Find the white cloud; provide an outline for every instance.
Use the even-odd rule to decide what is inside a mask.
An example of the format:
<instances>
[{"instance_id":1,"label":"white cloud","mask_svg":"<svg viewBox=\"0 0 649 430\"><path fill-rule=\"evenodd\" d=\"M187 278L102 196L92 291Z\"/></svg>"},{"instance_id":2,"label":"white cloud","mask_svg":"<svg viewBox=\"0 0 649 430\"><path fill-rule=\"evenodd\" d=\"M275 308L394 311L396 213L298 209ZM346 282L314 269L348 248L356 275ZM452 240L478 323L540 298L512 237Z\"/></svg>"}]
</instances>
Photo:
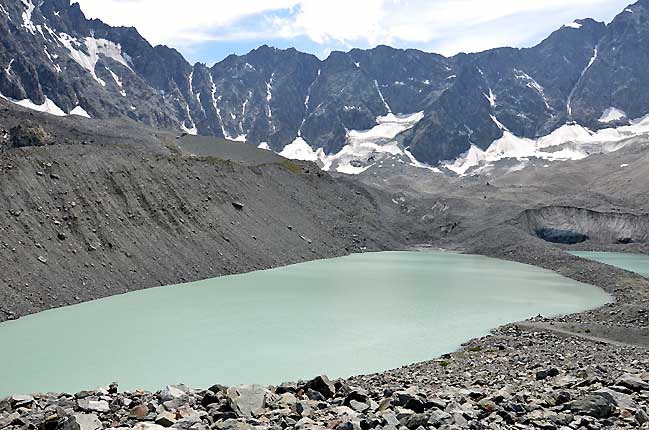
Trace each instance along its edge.
<instances>
[{"instance_id":1,"label":"white cloud","mask_svg":"<svg viewBox=\"0 0 649 430\"><path fill-rule=\"evenodd\" d=\"M241 0L237 2L218 0L186 0L182 2L154 0L78 0L88 16L100 18L114 25L133 25L153 43L164 43L175 46L190 46L199 42L246 40L290 39L303 36L322 46L370 46L382 43L406 46L410 44L447 54L453 54L460 51L475 51L497 46L522 44L534 37L545 35L563 23L579 17L596 16L605 8L608 12L621 11L628 0L375 0Z\"/></svg>"},{"instance_id":2,"label":"white cloud","mask_svg":"<svg viewBox=\"0 0 649 430\"><path fill-rule=\"evenodd\" d=\"M234 1L212 0L76 0L87 16L101 19L111 25L134 26L151 42L155 44L163 43L173 45L180 45L212 39L214 33L230 29L243 19L268 12L291 8L300 3L298 0L244 0Z\"/></svg>"}]
</instances>

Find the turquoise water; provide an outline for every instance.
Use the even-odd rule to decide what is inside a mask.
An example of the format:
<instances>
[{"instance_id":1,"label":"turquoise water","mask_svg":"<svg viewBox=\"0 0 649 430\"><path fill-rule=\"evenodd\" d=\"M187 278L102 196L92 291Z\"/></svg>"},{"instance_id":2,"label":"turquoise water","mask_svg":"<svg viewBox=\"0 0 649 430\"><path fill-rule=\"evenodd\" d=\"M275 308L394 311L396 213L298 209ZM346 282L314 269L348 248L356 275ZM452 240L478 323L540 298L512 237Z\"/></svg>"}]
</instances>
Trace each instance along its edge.
<instances>
[{"instance_id":1,"label":"turquoise water","mask_svg":"<svg viewBox=\"0 0 649 430\"><path fill-rule=\"evenodd\" d=\"M637 273L645 277L649 277L649 256L645 255L625 253L605 252L596 252L577 251L569 253L579 257L596 261L620 268Z\"/></svg>"},{"instance_id":2,"label":"turquoise water","mask_svg":"<svg viewBox=\"0 0 649 430\"><path fill-rule=\"evenodd\" d=\"M465 341L487 334L491 328L541 314L547 316L578 312L604 305L610 298L604 291L535 267L482 257L443 252L386 252L311 262L282 268L130 293L51 311L0 324L0 395L49 391L75 392L119 381L121 389L159 389L167 384L182 382L195 387L249 383L275 384L325 373L334 378L381 371L433 358L456 349Z\"/></svg>"}]
</instances>

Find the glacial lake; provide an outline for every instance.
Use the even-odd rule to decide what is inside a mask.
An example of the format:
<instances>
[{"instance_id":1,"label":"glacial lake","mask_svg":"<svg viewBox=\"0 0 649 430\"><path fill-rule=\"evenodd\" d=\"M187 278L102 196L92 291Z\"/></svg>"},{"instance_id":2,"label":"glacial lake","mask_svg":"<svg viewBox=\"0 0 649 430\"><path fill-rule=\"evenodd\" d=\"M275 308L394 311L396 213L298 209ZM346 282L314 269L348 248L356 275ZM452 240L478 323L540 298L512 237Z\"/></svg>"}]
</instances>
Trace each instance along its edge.
<instances>
[{"instance_id":1,"label":"glacial lake","mask_svg":"<svg viewBox=\"0 0 649 430\"><path fill-rule=\"evenodd\" d=\"M456 350L465 341L488 334L492 328L541 314L547 317L578 312L605 305L611 297L599 288L577 282L540 268L477 256L435 251L363 254L137 292L50 311L0 324L0 396L50 391L75 392L119 382L121 389L157 390L168 384L181 383L204 388L216 383L231 385L249 383L274 384L326 374L334 378L382 371L425 360Z\"/></svg>"},{"instance_id":2,"label":"glacial lake","mask_svg":"<svg viewBox=\"0 0 649 430\"><path fill-rule=\"evenodd\" d=\"M649 256L640 254L608 252L599 252L575 251L569 253L582 258L596 261L636 273L644 277L649 277Z\"/></svg>"}]
</instances>

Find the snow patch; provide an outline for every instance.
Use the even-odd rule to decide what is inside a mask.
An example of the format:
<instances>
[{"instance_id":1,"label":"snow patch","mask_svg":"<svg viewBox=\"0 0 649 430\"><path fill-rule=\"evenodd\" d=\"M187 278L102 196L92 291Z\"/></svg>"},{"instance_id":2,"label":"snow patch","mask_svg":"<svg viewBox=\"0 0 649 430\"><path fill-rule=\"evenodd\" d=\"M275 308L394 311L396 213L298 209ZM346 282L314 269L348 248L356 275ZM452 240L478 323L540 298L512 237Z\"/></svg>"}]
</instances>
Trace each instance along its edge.
<instances>
[{"instance_id":1,"label":"snow patch","mask_svg":"<svg viewBox=\"0 0 649 430\"><path fill-rule=\"evenodd\" d=\"M623 111L614 107L610 107L604 111L598 121L601 123L607 123L614 122L622 120L626 118L626 113Z\"/></svg>"},{"instance_id":2,"label":"snow patch","mask_svg":"<svg viewBox=\"0 0 649 430\"><path fill-rule=\"evenodd\" d=\"M526 83L526 87L527 87L533 90L539 94L543 100L545 105L547 109L551 109L550 108L546 95L545 97L544 89L538 82L526 73L518 69L514 69L515 75L516 78Z\"/></svg>"},{"instance_id":3,"label":"snow patch","mask_svg":"<svg viewBox=\"0 0 649 430\"><path fill-rule=\"evenodd\" d=\"M640 119L630 126L603 129L595 132L576 124L567 124L557 129L548 135L535 140L518 137L509 132L504 132L503 137L493 142L486 151L474 146L454 161L445 163L444 167L460 175L464 175L472 169L474 174L498 161L509 159L525 162L532 158L554 161L579 160L594 154L609 153L614 152L629 144L628 139L638 136L649 134L649 114L644 119Z\"/></svg>"},{"instance_id":4,"label":"snow patch","mask_svg":"<svg viewBox=\"0 0 649 430\"><path fill-rule=\"evenodd\" d=\"M40 105L35 103L28 99L20 100L15 100L0 94L0 97L17 105L37 111L51 114L57 116L66 116L68 115L51 100L47 97L45 97L45 102Z\"/></svg>"},{"instance_id":5,"label":"snow patch","mask_svg":"<svg viewBox=\"0 0 649 430\"><path fill-rule=\"evenodd\" d=\"M388 115L377 118L377 126L369 130L359 131L352 130L348 134L348 138L353 142L370 142L378 140L392 140L399 134L415 126L424 116L424 111L408 115L397 115L390 113Z\"/></svg>"},{"instance_id":6,"label":"snow patch","mask_svg":"<svg viewBox=\"0 0 649 430\"><path fill-rule=\"evenodd\" d=\"M75 115L85 117L90 119L92 117L80 106L76 106L71 112L70 110L70 115Z\"/></svg>"},{"instance_id":7,"label":"snow patch","mask_svg":"<svg viewBox=\"0 0 649 430\"><path fill-rule=\"evenodd\" d=\"M247 134L242 134L230 140L243 143L247 142Z\"/></svg>"},{"instance_id":8,"label":"snow patch","mask_svg":"<svg viewBox=\"0 0 649 430\"><path fill-rule=\"evenodd\" d=\"M111 75L116 84L121 88L123 85L122 81L118 75L113 72L110 68L106 67L105 68Z\"/></svg>"},{"instance_id":9,"label":"snow patch","mask_svg":"<svg viewBox=\"0 0 649 430\"><path fill-rule=\"evenodd\" d=\"M0 4L0 12L4 13L8 18L11 22L11 18L8 12L2 4Z\"/></svg>"},{"instance_id":10,"label":"snow patch","mask_svg":"<svg viewBox=\"0 0 649 430\"><path fill-rule=\"evenodd\" d=\"M11 76L11 72L12 66L15 61L15 59L11 59L8 65L4 70L7 75L7 76Z\"/></svg>"},{"instance_id":11,"label":"snow patch","mask_svg":"<svg viewBox=\"0 0 649 430\"><path fill-rule=\"evenodd\" d=\"M490 89L489 87L489 95L485 94L487 93L482 93L489 102L491 107L495 107L496 105L496 97L492 91L491 87Z\"/></svg>"},{"instance_id":12,"label":"snow patch","mask_svg":"<svg viewBox=\"0 0 649 430\"><path fill-rule=\"evenodd\" d=\"M70 57L82 67L87 70L100 85L106 86L105 82L96 75L96 67L101 55L110 58L132 71L130 66L123 54L120 45L105 39L96 39L93 37L87 37L83 40L87 53L81 50L82 42L71 36L66 33L58 33L57 39L70 53Z\"/></svg>"},{"instance_id":13,"label":"snow patch","mask_svg":"<svg viewBox=\"0 0 649 430\"><path fill-rule=\"evenodd\" d=\"M498 128L504 131L509 131L507 127L502 124L497 118L494 114L490 115L490 116L492 120L496 125Z\"/></svg>"},{"instance_id":14,"label":"snow patch","mask_svg":"<svg viewBox=\"0 0 649 430\"><path fill-rule=\"evenodd\" d=\"M21 0L23 4L26 8L22 14L23 22L22 27L31 33L35 35L36 33L36 27L32 20L33 13L35 9L35 5L33 4L31 0Z\"/></svg>"},{"instance_id":15,"label":"snow patch","mask_svg":"<svg viewBox=\"0 0 649 430\"><path fill-rule=\"evenodd\" d=\"M259 150L260 149L261 149L270 151L271 149L268 143L267 142L263 142L258 145Z\"/></svg>"},{"instance_id":16,"label":"snow patch","mask_svg":"<svg viewBox=\"0 0 649 430\"><path fill-rule=\"evenodd\" d=\"M374 80L374 84L380 98L388 112L388 113L392 113L392 111L390 107L386 101L381 91L377 80Z\"/></svg>"},{"instance_id":17,"label":"snow patch","mask_svg":"<svg viewBox=\"0 0 649 430\"><path fill-rule=\"evenodd\" d=\"M565 25L565 27L569 28L578 29L582 28L583 25L575 21L571 23Z\"/></svg>"},{"instance_id":18,"label":"snow patch","mask_svg":"<svg viewBox=\"0 0 649 430\"><path fill-rule=\"evenodd\" d=\"M581 73L579 78L570 93L567 100L566 109L569 117L572 117L572 100L577 89L579 85L582 81L584 76L594 63L598 56L598 45L594 49L593 55L586 66Z\"/></svg>"},{"instance_id":19,"label":"snow patch","mask_svg":"<svg viewBox=\"0 0 649 430\"><path fill-rule=\"evenodd\" d=\"M324 171L334 171L347 174L359 174L376 164L391 157L403 156L410 166L427 169L439 173L439 169L421 163L406 149L402 149L401 145L395 140L397 135L415 126L424 116L424 112L420 112L407 115L389 113L385 116L378 117L376 126L369 130L358 131L354 130L348 131L346 144L338 153L327 155L322 149L314 150L300 135L278 154L286 158L316 162ZM406 161L398 160L404 164Z\"/></svg>"},{"instance_id":20,"label":"snow patch","mask_svg":"<svg viewBox=\"0 0 649 430\"><path fill-rule=\"evenodd\" d=\"M292 143L284 147L283 150L278 154L281 156L289 159L307 161L311 161L315 162L318 161L318 156L312 147L301 137L297 137Z\"/></svg>"}]
</instances>

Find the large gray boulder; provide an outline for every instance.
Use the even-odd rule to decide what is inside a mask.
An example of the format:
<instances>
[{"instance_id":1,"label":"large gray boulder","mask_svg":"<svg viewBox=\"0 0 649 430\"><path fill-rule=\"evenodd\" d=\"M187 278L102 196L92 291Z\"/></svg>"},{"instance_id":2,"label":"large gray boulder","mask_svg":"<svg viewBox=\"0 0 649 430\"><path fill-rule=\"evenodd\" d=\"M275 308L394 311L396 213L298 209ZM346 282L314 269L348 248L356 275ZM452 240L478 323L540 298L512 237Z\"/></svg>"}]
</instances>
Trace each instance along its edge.
<instances>
[{"instance_id":1,"label":"large gray boulder","mask_svg":"<svg viewBox=\"0 0 649 430\"><path fill-rule=\"evenodd\" d=\"M241 417L253 417L263 411L265 404L266 396L271 393L266 387L258 385L247 385L243 386L227 388L226 395L229 405L236 414Z\"/></svg>"},{"instance_id":2,"label":"large gray boulder","mask_svg":"<svg viewBox=\"0 0 649 430\"><path fill-rule=\"evenodd\" d=\"M616 404L612 397L600 394L592 394L569 403L566 405L566 409L576 414L587 415L596 418L609 418L615 412Z\"/></svg>"},{"instance_id":3,"label":"large gray boulder","mask_svg":"<svg viewBox=\"0 0 649 430\"><path fill-rule=\"evenodd\" d=\"M74 414L74 415L67 417L64 423L63 422L62 430L99 430L103 429L103 425L96 414Z\"/></svg>"}]
</instances>

